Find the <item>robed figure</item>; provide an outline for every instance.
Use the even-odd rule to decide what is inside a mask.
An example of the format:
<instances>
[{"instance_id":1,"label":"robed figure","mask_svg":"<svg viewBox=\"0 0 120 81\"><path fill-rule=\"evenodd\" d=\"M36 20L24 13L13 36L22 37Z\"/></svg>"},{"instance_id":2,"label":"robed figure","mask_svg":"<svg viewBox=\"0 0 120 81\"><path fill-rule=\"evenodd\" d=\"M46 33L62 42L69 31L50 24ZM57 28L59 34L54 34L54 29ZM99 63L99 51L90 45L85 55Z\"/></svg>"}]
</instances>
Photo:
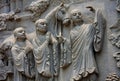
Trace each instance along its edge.
<instances>
[{"instance_id":1,"label":"robed figure","mask_svg":"<svg viewBox=\"0 0 120 81\"><path fill-rule=\"evenodd\" d=\"M94 23L86 24L84 22L82 14L79 9L76 9L72 10L70 14L71 14L72 24L72 28L70 32L71 40L72 59L73 63L72 62L73 68L73 73L71 77L72 77L71 81L96 81L96 77L98 73L98 71L95 59L95 52L99 52L101 49L103 41L103 37L105 22L102 14L100 10L96 11L96 14Z\"/></svg>"},{"instance_id":2,"label":"robed figure","mask_svg":"<svg viewBox=\"0 0 120 81\"><path fill-rule=\"evenodd\" d=\"M57 75L56 74L54 70L54 57L56 53L56 48L57 42L53 35L52 36L52 32L51 34L47 29L48 25L47 27L47 20L45 19L41 19L37 20L35 24L36 26L35 36L32 42L34 49L34 55L36 67L36 81L53 81L53 76Z\"/></svg>"},{"instance_id":3,"label":"robed figure","mask_svg":"<svg viewBox=\"0 0 120 81\"><path fill-rule=\"evenodd\" d=\"M14 31L14 36L16 40L15 39L15 44L13 45L11 50L13 59L14 67L14 80L12 81L34 81L35 72L34 65L35 67L34 63L34 59L32 51L32 44L27 40L26 35L24 28L20 27L21 28L16 28Z\"/></svg>"}]
</instances>

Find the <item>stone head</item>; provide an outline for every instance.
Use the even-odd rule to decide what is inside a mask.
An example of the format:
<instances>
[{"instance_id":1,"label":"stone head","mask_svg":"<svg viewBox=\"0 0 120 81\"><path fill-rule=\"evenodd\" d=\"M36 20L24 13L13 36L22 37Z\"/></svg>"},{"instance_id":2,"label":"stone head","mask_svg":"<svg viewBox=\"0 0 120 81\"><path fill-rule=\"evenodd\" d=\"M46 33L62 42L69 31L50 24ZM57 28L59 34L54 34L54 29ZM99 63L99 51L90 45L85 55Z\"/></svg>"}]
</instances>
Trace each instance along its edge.
<instances>
[{"instance_id":1,"label":"stone head","mask_svg":"<svg viewBox=\"0 0 120 81\"><path fill-rule=\"evenodd\" d=\"M17 28L16 28L13 33L15 38L18 39L25 39L26 37L25 29L21 27Z\"/></svg>"},{"instance_id":2,"label":"stone head","mask_svg":"<svg viewBox=\"0 0 120 81\"><path fill-rule=\"evenodd\" d=\"M72 11L71 9L70 15L73 22L73 23L76 22L83 22L82 15L81 11L78 9L73 9Z\"/></svg>"},{"instance_id":3,"label":"stone head","mask_svg":"<svg viewBox=\"0 0 120 81\"><path fill-rule=\"evenodd\" d=\"M47 23L46 19L40 19L35 22L36 27L36 31L42 32L46 32L47 30Z\"/></svg>"}]
</instances>

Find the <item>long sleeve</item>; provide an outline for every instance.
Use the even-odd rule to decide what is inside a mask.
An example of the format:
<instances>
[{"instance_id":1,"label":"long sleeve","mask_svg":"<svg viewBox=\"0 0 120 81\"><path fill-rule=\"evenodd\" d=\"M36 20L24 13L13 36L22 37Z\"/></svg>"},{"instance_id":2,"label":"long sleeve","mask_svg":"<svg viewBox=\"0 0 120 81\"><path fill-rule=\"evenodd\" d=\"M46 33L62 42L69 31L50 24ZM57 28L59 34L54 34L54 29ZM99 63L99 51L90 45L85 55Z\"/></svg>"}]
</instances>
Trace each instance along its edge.
<instances>
[{"instance_id":1,"label":"long sleeve","mask_svg":"<svg viewBox=\"0 0 120 81\"><path fill-rule=\"evenodd\" d=\"M50 12L46 15L45 19L48 21L50 21L52 17L53 19L56 13L60 7L58 6L55 8Z\"/></svg>"},{"instance_id":2,"label":"long sleeve","mask_svg":"<svg viewBox=\"0 0 120 81\"><path fill-rule=\"evenodd\" d=\"M47 60L47 56L49 53L48 45L48 41L46 40L41 44L39 40L39 39L35 38L37 39L33 39L33 43L32 41L34 49L33 53L34 51L34 56L37 69L40 74L44 71L45 67L44 69L45 65L45 64ZM38 42L39 41L39 44Z\"/></svg>"}]
</instances>

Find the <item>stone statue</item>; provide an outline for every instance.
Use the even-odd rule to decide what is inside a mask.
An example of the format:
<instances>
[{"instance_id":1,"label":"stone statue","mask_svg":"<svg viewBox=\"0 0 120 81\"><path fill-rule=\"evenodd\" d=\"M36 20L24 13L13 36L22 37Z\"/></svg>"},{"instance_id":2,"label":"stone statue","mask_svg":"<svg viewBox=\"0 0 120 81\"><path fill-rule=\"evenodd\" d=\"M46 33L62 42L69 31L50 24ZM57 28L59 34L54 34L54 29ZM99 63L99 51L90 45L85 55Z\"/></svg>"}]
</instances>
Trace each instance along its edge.
<instances>
[{"instance_id":1,"label":"stone statue","mask_svg":"<svg viewBox=\"0 0 120 81\"><path fill-rule=\"evenodd\" d=\"M47 20L45 19L40 19L36 21L35 26L36 24L35 38L34 38L32 43L34 48L34 54L36 66L37 72L36 77L36 81L47 81L53 78L54 75L56 75L54 67L54 57L56 53L56 48L57 42L55 38L53 37L52 33L50 33L47 29L48 25L47 24Z\"/></svg>"},{"instance_id":2,"label":"stone statue","mask_svg":"<svg viewBox=\"0 0 120 81\"><path fill-rule=\"evenodd\" d=\"M35 70L34 68L35 64L34 66L34 60L32 52L33 47L32 49L32 44L30 43L26 37L26 34L24 28L20 27L18 29L17 27L14 31L14 36L16 40L15 41L14 45L13 45L11 50L14 64L14 80L12 81L34 81Z\"/></svg>"},{"instance_id":3,"label":"stone statue","mask_svg":"<svg viewBox=\"0 0 120 81\"><path fill-rule=\"evenodd\" d=\"M84 81L96 81L96 75L98 72L95 60L94 51L97 52L101 50L101 47L100 47L102 43L105 21L100 17L103 17L101 12L99 9L96 14L96 19L95 23L87 24L84 23L83 15L82 15L81 11L77 9L73 9L70 13L72 27L71 28L70 34L71 42L72 53L73 73L71 77L72 77L72 80L70 81L79 81L77 80ZM102 27L102 31L101 29Z\"/></svg>"}]
</instances>

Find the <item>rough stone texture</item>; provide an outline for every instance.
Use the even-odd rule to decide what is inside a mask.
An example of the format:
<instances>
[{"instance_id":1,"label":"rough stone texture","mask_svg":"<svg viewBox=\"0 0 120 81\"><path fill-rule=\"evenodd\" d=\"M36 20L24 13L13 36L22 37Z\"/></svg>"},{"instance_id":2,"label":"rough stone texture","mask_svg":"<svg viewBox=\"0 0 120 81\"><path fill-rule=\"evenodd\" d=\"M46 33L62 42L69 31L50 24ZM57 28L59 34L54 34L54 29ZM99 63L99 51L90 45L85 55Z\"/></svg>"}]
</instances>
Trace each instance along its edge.
<instances>
[{"instance_id":1,"label":"rough stone texture","mask_svg":"<svg viewBox=\"0 0 120 81\"><path fill-rule=\"evenodd\" d=\"M119 43L113 41L114 37L112 39L111 35L115 35L115 37L119 36L120 32L119 27L119 25L115 26L118 21L119 24L120 15L118 7L119 9L119 0L43 0L44 1L48 1L48 3L46 3L45 7L42 8L43 10L41 11L41 6L43 6L44 5L32 5L31 7L32 2L34 2L34 4L38 4L37 3L36 1L41 2L42 0L0 0L0 24L0 28L7 28L7 30L3 29L5 30L0 31L0 44L2 44L7 41L7 42L11 41L13 42L14 37L12 34L14 29L20 27L24 27L25 31L30 35L27 36L29 37L31 42L31 38L34 37L35 25L35 23L32 18L35 18L34 14L37 14L37 18L45 18L48 13L53 10L56 6L60 5L60 3L72 3L68 11L69 13L69 10L78 9L83 13L85 22L88 23L94 22L94 18L95 14L89 10L91 9L89 8L84 8L87 6L91 6L95 9L101 9L104 17L106 21L106 26L104 30L104 35L103 46L100 52L96 53L95 54L95 58L99 72L98 80L96 81L119 81L117 80L109 80L110 77L115 75L116 74L108 74L111 73L116 73L117 78L118 77L120 76L120 70L117 65L117 63L119 59L115 59L118 57L118 58L120 57L113 54L119 54ZM13 17L9 19L7 16L7 20L5 16L9 15L9 13L13 13L14 11L14 15L11 16ZM62 80L58 78L54 78L55 81L62 81ZM70 75L71 71L68 72L66 71L65 78L69 73ZM51 27L50 30L53 31L52 26L54 25L52 24L49 26ZM11 81L9 80L11 76L9 76L6 81ZM3 76L7 76L9 75L3 74L1 75ZM2 17L3 17L3 14L5 14L3 19ZM54 18L49 21L52 22L52 21ZM9 46L12 44L6 44ZM3 60L3 58L0 58L0 60ZM0 68L3 67L5 66L0 66ZM27 11L26 8L29 8ZM2 64L1 61L0 62L0 64ZM54 32L51 33L55 34ZM119 42L119 39L117 39L118 41ZM35 10L33 9L36 8ZM1 69L0 71L1 73ZM61 76L60 78L62 78ZM107 80L106 78L107 76ZM53 79L51 80L53 81ZM46 79L45 81L47 81ZM64 79L63 81L65 81ZM33 6L35 7L32 7ZM4 72L4 69L3 70Z\"/></svg>"}]
</instances>

